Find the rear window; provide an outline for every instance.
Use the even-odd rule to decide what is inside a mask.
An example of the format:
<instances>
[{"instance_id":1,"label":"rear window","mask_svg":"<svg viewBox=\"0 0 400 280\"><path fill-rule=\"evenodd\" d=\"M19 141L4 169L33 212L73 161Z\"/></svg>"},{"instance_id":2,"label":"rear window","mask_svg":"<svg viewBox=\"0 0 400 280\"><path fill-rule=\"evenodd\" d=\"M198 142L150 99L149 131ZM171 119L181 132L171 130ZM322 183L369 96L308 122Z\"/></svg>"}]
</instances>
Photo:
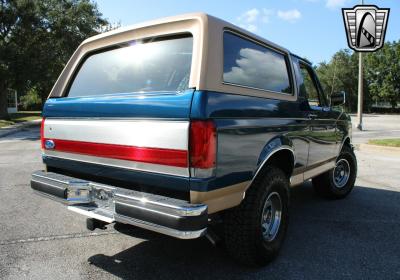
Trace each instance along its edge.
<instances>
[{"instance_id":1,"label":"rear window","mask_svg":"<svg viewBox=\"0 0 400 280\"><path fill-rule=\"evenodd\" d=\"M279 52L238 36L229 32L224 32L224 68L223 79L225 83L232 84L269 91L291 94L292 88L288 71L288 63L285 55Z\"/></svg>"},{"instance_id":2,"label":"rear window","mask_svg":"<svg viewBox=\"0 0 400 280\"><path fill-rule=\"evenodd\" d=\"M191 36L185 35L185 36L151 39L140 41L134 41L119 47L93 54L87 57L81 65L71 85L68 93L68 97L87 96L120 93L149 92L158 92L162 91L173 92L177 92L182 91L188 88L191 64L193 40Z\"/></svg>"}]
</instances>

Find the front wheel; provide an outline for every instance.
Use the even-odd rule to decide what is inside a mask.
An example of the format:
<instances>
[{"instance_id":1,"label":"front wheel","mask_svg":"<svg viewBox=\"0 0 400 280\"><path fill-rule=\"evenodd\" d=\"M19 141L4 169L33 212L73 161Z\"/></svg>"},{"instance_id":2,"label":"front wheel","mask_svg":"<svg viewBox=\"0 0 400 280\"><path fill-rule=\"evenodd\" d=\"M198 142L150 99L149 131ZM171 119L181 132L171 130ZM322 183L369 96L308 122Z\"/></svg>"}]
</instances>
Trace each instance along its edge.
<instances>
[{"instance_id":1,"label":"front wheel","mask_svg":"<svg viewBox=\"0 0 400 280\"><path fill-rule=\"evenodd\" d=\"M357 163L356 158L353 151L349 146L345 145L337 159L335 168L320 175L312 179L313 186L317 194L327 198L338 199L346 197L350 193L354 187L355 182L357 174Z\"/></svg>"},{"instance_id":2,"label":"front wheel","mask_svg":"<svg viewBox=\"0 0 400 280\"><path fill-rule=\"evenodd\" d=\"M252 187L246 192L246 197L239 206L227 212L224 218L224 236L226 248L232 257L242 263L250 265L262 266L273 260L277 255L284 239L288 223L289 181L283 171L273 166L268 166L264 176L253 183Z\"/></svg>"}]
</instances>

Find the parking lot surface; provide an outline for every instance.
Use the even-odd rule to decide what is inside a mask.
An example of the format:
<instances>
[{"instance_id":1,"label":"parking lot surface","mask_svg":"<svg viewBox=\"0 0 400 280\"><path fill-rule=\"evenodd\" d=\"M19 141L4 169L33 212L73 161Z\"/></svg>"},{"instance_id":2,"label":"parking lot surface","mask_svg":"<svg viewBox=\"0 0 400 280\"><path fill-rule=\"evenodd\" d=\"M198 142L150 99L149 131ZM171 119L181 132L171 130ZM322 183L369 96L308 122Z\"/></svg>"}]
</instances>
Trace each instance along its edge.
<instances>
[{"instance_id":1,"label":"parking lot surface","mask_svg":"<svg viewBox=\"0 0 400 280\"><path fill-rule=\"evenodd\" d=\"M213 247L205 238L194 240L179 240L135 228L125 230L129 234L122 234L110 226L105 230L88 231L85 226L85 218L69 211L61 205L33 194L29 185L31 172L42 168L39 145L39 128L31 128L0 139L0 230L0 279L111 279L115 278L134 279L364 279L400 279L400 159L399 154L356 151L359 167L355 190L345 200L329 201L316 197L309 182L292 190L290 226L284 246L279 257L267 267L259 269L245 268L231 261L222 248ZM354 132L354 143L365 143L369 138L400 137L400 116L367 116L364 120L366 132Z\"/></svg>"}]
</instances>

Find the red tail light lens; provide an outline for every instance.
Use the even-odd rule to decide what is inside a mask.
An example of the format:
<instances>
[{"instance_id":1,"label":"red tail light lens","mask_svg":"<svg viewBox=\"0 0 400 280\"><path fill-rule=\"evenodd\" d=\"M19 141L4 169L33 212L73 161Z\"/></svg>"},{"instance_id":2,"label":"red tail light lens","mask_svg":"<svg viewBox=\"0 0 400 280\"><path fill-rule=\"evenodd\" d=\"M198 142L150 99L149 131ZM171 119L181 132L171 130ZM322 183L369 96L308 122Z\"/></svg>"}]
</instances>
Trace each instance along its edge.
<instances>
[{"instance_id":1,"label":"red tail light lens","mask_svg":"<svg viewBox=\"0 0 400 280\"><path fill-rule=\"evenodd\" d=\"M190 127L190 166L194 168L199 168L206 169L215 167L216 161L216 129L214 123L211 121L192 121Z\"/></svg>"},{"instance_id":2,"label":"red tail light lens","mask_svg":"<svg viewBox=\"0 0 400 280\"><path fill-rule=\"evenodd\" d=\"M42 118L40 132L41 144L41 148L43 149L45 148L44 143L44 130L45 118Z\"/></svg>"}]
</instances>

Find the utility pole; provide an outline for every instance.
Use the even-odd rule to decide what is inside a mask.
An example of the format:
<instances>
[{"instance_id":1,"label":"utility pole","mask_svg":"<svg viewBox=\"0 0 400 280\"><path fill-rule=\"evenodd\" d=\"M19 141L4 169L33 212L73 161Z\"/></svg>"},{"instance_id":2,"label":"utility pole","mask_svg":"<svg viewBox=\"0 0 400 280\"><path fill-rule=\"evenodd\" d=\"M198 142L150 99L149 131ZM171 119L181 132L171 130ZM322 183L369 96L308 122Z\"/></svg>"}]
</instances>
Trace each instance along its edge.
<instances>
[{"instance_id":1,"label":"utility pole","mask_svg":"<svg viewBox=\"0 0 400 280\"><path fill-rule=\"evenodd\" d=\"M363 65L362 52L359 52L359 66L358 85L358 114L357 112L358 122L357 127L360 131L363 130L362 120L363 108ZM361 0L361 4L364 5L364 0Z\"/></svg>"},{"instance_id":2,"label":"utility pole","mask_svg":"<svg viewBox=\"0 0 400 280\"><path fill-rule=\"evenodd\" d=\"M363 108L363 67L362 52L359 52L359 64L358 91L358 112L357 116L358 118L358 122L357 127L360 131L363 130L362 120Z\"/></svg>"}]
</instances>

